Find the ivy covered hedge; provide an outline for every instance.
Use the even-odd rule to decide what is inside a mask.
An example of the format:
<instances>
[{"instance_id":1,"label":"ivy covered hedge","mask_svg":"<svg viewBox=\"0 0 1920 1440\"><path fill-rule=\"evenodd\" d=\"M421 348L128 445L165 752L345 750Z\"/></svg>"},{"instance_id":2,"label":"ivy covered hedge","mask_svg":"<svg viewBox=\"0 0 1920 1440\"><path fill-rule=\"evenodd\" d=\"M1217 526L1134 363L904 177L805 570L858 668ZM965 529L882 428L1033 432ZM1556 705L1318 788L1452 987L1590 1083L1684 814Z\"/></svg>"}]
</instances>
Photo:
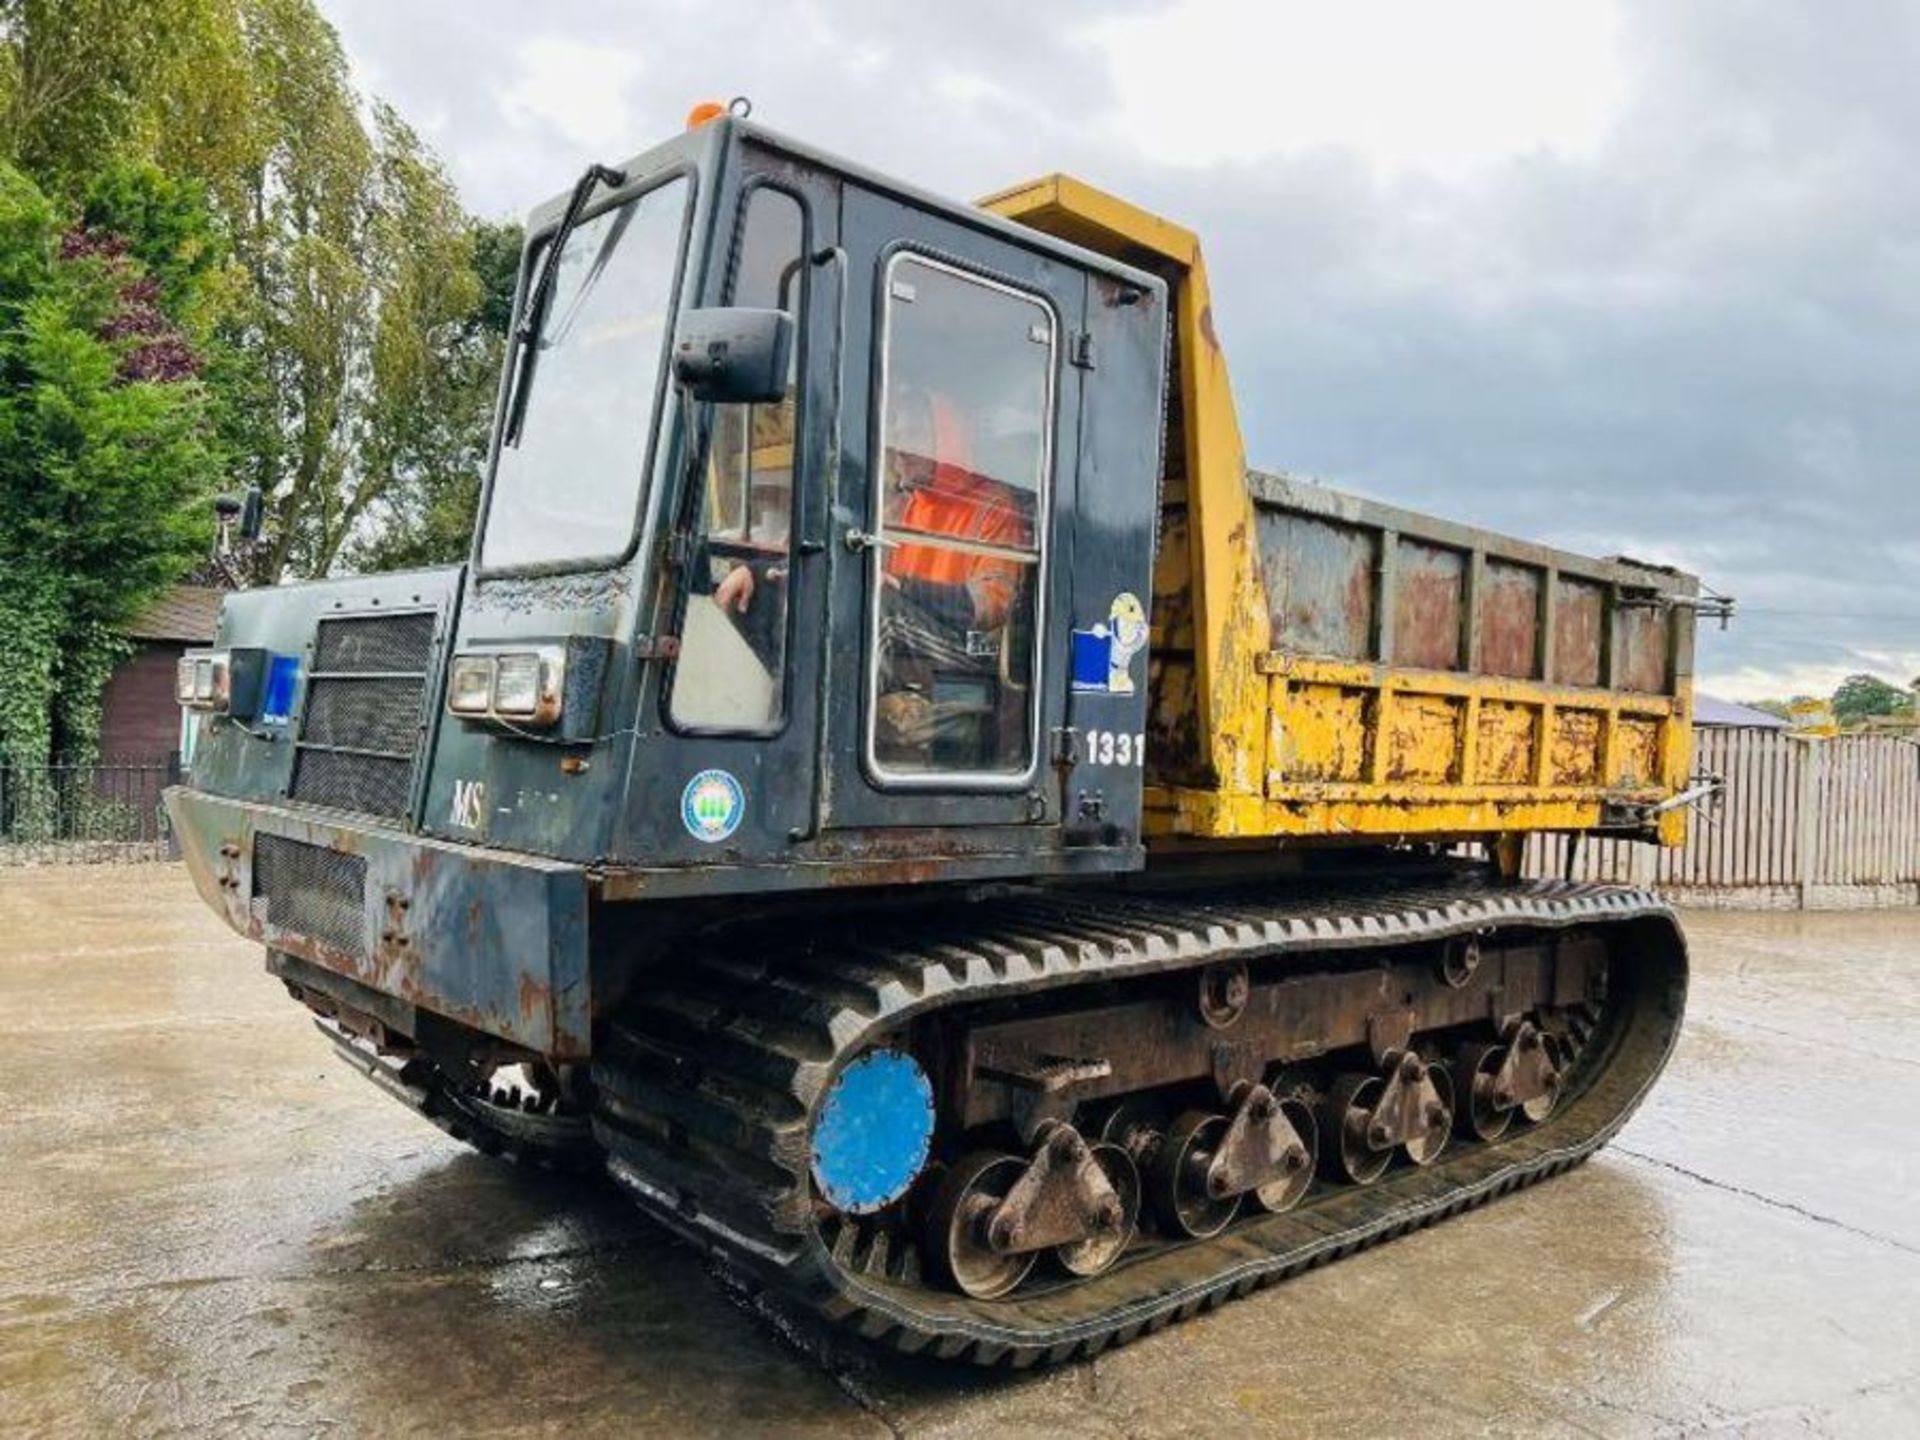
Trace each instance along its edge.
<instances>
[{"instance_id":1,"label":"ivy covered hedge","mask_svg":"<svg viewBox=\"0 0 1920 1440\"><path fill-rule=\"evenodd\" d=\"M6 642L0 673L0 742L12 764L30 768L53 758L83 764L97 757L102 687L125 646L126 623L208 549L211 496L224 469L206 380L207 338L195 324L218 263L204 204L192 191L146 167L114 168L100 175L81 205L64 211L19 170L0 164L0 577L0 635Z\"/></svg>"}]
</instances>

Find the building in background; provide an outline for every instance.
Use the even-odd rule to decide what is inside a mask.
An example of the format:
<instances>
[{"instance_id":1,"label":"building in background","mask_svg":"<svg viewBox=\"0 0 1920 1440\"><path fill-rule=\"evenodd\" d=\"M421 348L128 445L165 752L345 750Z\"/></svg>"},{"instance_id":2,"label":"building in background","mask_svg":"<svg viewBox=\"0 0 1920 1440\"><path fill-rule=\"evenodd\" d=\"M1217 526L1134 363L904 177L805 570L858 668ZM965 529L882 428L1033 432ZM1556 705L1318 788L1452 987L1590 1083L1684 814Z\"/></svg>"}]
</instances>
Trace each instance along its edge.
<instances>
[{"instance_id":1,"label":"building in background","mask_svg":"<svg viewBox=\"0 0 1920 1440\"><path fill-rule=\"evenodd\" d=\"M137 762L164 761L182 749L182 710L175 695L176 662L187 648L212 644L224 589L182 584L166 592L135 619L126 632L134 647L110 677L103 697L100 754L104 760Z\"/></svg>"},{"instance_id":2,"label":"building in background","mask_svg":"<svg viewBox=\"0 0 1920 1440\"><path fill-rule=\"evenodd\" d=\"M1749 728L1769 730L1787 729L1790 723L1786 720L1762 710L1698 693L1694 702L1694 724L1699 727L1718 728Z\"/></svg>"}]
</instances>

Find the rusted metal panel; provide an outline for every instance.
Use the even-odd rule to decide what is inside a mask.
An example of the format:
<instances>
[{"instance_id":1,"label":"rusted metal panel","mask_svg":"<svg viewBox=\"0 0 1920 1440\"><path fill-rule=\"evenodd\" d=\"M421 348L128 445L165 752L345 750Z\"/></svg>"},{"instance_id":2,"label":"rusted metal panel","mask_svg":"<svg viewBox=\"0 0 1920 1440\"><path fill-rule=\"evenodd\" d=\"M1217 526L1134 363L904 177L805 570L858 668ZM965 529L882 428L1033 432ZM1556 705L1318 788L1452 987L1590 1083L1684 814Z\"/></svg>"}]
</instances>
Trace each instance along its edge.
<instances>
[{"instance_id":1,"label":"rusted metal panel","mask_svg":"<svg viewBox=\"0 0 1920 1440\"><path fill-rule=\"evenodd\" d=\"M1610 779L1624 787L1638 787L1659 783L1659 725L1652 721L1623 717L1617 723L1614 772Z\"/></svg>"},{"instance_id":2,"label":"rusted metal panel","mask_svg":"<svg viewBox=\"0 0 1920 1440\"><path fill-rule=\"evenodd\" d=\"M240 934L462 1024L552 1058L581 1059L590 1053L591 1033L587 876L583 868L562 862L446 843L294 810L220 798L175 786L167 792L168 809L190 874L208 904ZM255 895L254 850L262 835L362 861L356 937L349 912L345 930L321 938L275 925L267 895Z\"/></svg>"},{"instance_id":3,"label":"rusted metal panel","mask_svg":"<svg viewBox=\"0 0 1920 1440\"><path fill-rule=\"evenodd\" d=\"M1249 473L1275 647L1257 665L1266 676L1266 785L1254 804L1186 792L1162 772L1149 776L1150 831L1223 835L1401 835L1624 825L1685 784L1688 762L1692 577L1633 561L1584 558L1274 475ZM1643 821L1668 844L1679 838L1681 821L1670 815Z\"/></svg>"},{"instance_id":4,"label":"rusted metal panel","mask_svg":"<svg viewBox=\"0 0 1920 1440\"><path fill-rule=\"evenodd\" d=\"M1428 669L1454 670L1462 667L1464 597L1467 556L1458 551L1403 537L1396 540L1392 660L1397 665Z\"/></svg>"},{"instance_id":5,"label":"rusted metal panel","mask_svg":"<svg viewBox=\"0 0 1920 1440\"><path fill-rule=\"evenodd\" d=\"M1591 786L1601 783L1602 754L1601 750L1604 716L1597 711L1561 709L1555 712L1553 737L1549 750L1549 783L1558 786Z\"/></svg>"},{"instance_id":6,"label":"rusted metal panel","mask_svg":"<svg viewBox=\"0 0 1920 1440\"><path fill-rule=\"evenodd\" d=\"M1343 659L1364 659L1373 654L1375 575L1380 559L1379 537L1365 529L1275 509L1261 509L1258 519L1261 561L1276 648L1291 653Z\"/></svg>"},{"instance_id":7,"label":"rusted metal panel","mask_svg":"<svg viewBox=\"0 0 1920 1440\"><path fill-rule=\"evenodd\" d=\"M1549 679L1557 685L1596 686L1602 683L1604 655L1603 649L1605 590L1596 583L1562 576L1554 586L1553 665Z\"/></svg>"},{"instance_id":8,"label":"rusted metal panel","mask_svg":"<svg viewBox=\"0 0 1920 1440\"><path fill-rule=\"evenodd\" d=\"M1489 558L1484 569L1481 588L1475 600L1480 637L1480 673L1515 678L1539 677L1539 645L1544 573L1534 568Z\"/></svg>"},{"instance_id":9,"label":"rusted metal panel","mask_svg":"<svg viewBox=\"0 0 1920 1440\"><path fill-rule=\"evenodd\" d=\"M1328 685L1299 686L1288 696L1285 680L1276 678L1272 683L1281 693L1274 697L1272 712L1277 722L1270 752L1277 777L1283 781L1360 781L1366 776L1369 727L1369 699L1363 691Z\"/></svg>"},{"instance_id":10,"label":"rusted metal panel","mask_svg":"<svg viewBox=\"0 0 1920 1440\"><path fill-rule=\"evenodd\" d=\"M1634 607L1617 610L1614 617L1614 648L1618 658L1616 684L1621 688L1644 693L1664 693L1668 687L1668 669L1671 625L1668 613L1659 609Z\"/></svg>"},{"instance_id":11,"label":"rusted metal panel","mask_svg":"<svg viewBox=\"0 0 1920 1440\"><path fill-rule=\"evenodd\" d=\"M1460 779L1461 743L1465 725L1466 701L1456 697L1431 695L1404 695L1390 707L1386 728L1388 751L1384 778L1390 782L1441 784Z\"/></svg>"},{"instance_id":12,"label":"rusted metal panel","mask_svg":"<svg viewBox=\"0 0 1920 1440\"><path fill-rule=\"evenodd\" d=\"M1540 717L1540 708L1517 703L1483 701L1479 708L1478 727L1478 777L1484 783L1518 785L1529 783L1535 773Z\"/></svg>"}]
</instances>

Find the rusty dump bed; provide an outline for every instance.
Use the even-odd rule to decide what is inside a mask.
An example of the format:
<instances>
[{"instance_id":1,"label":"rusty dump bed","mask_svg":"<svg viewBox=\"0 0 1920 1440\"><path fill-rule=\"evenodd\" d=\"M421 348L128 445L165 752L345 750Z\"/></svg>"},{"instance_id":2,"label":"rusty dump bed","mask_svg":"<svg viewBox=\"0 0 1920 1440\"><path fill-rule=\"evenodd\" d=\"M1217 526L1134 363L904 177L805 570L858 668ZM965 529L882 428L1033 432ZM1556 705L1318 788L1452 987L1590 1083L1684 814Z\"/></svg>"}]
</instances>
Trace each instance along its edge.
<instances>
[{"instance_id":1,"label":"rusty dump bed","mask_svg":"<svg viewBox=\"0 0 1920 1440\"><path fill-rule=\"evenodd\" d=\"M1198 239L1189 231L1074 179L1056 174L984 200L990 210L1160 275L1169 283L1172 344L1153 607L1145 829L1165 842L1182 840L1472 838L1542 829L1634 831L1673 845L1684 837L1678 812L1651 819L1651 807L1683 789L1690 764L1690 685L1696 580L1660 567L1579 557L1248 468Z\"/></svg>"},{"instance_id":2,"label":"rusty dump bed","mask_svg":"<svg viewBox=\"0 0 1920 1440\"><path fill-rule=\"evenodd\" d=\"M1246 477L1270 638L1246 703L1264 717L1251 793L1173 783L1157 793L1163 823L1179 833L1306 835L1623 827L1683 785L1688 769L1692 613L1672 601L1697 589L1689 577L1626 561L1584 559L1277 475L1251 471Z\"/></svg>"}]
</instances>

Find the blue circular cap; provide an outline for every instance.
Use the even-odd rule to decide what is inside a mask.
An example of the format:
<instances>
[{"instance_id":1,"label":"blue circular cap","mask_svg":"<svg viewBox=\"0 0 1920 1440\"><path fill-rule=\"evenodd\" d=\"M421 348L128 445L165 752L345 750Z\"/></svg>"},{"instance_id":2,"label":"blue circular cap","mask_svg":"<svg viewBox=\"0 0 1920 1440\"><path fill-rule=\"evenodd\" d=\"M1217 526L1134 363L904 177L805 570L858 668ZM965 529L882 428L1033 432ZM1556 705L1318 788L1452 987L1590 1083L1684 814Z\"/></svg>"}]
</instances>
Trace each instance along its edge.
<instances>
[{"instance_id":1,"label":"blue circular cap","mask_svg":"<svg viewBox=\"0 0 1920 1440\"><path fill-rule=\"evenodd\" d=\"M812 1174L827 1201L849 1213L867 1213L881 1208L902 1196L926 1163L934 1122L932 1087L923 1069L911 1056L892 1050L874 1050L854 1061L833 1082L819 1108L812 1135Z\"/></svg>"}]
</instances>

